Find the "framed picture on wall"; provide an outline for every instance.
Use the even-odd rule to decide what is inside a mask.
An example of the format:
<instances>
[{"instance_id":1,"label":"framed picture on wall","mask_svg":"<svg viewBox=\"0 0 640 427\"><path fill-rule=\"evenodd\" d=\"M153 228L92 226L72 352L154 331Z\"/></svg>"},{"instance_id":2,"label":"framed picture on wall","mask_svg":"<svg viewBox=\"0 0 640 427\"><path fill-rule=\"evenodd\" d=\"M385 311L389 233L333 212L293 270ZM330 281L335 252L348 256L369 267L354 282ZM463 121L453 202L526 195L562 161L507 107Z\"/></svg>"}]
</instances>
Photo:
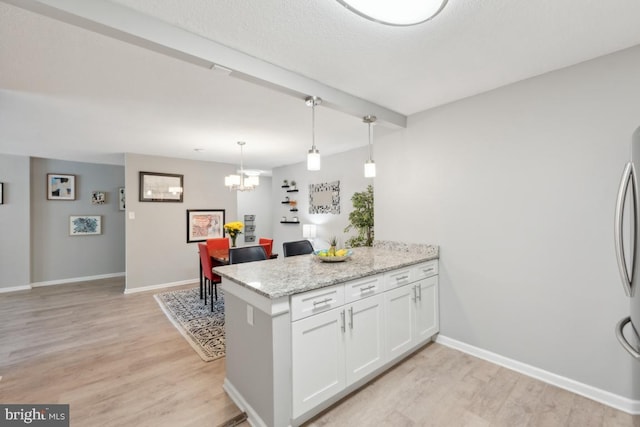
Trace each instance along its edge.
<instances>
[{"instance_id":1,"label":"framed picture on wall","mask_svg":"<svg viewBox=\"0 0 640 427\"><path fill-rule=\"evenodd\" d=\"M207 239L224 237L225 210L221 209L195 209L191 210L187 210L187 243L207 241Z\"/></svg>"},{"instance_id":2,"label":"framed picture on wall","mask_svg":"<svg viewBox=\"0 0 640 427\"><path fill-rule=\"evenodd\" d=\"M97 215L70 215L69 230L69 234L72 236L93 235L97 235L101 234L101 216Z\"/></svg>"},{"instance_id":3,"label":"framed picture on wall","mask_svg":"<svg viewBox=\"0 0 640 427\"><path fill-rule=\"evenodd\" d=\"M139 182L140 186L139 193L139 201L144 202L183 202L183 175L175 174L148 172L139 172Z\"/></svg>"},{"instance_id":4,"label":"framed picture on wall","mask_svg":"<svg viewBox=\"0 0 640 427\"><path fill-rule=\"evenodd\" d=\"M91 203L95 205L101 205L106 203L106 192L102 191L92 191Z\"/></svg>"},{"instance_id":5,"label":"framed picture on wall","mask_svg":"<svg viewBox=\"0 0 640 427\"><path fill-rule=\"evenodd\" d=\"M124 211L125 209L125 189L124 187L120 187L118 191L119 209L119 210Z\"/></svg>"},{"instance_id":6,"label":"framed picture on wall","mask_svg":"<svg viewBox=\"0 0 640 427\"><path fill-rule=\"evenodd\" d=\"M49 173L47 176L47 200L75 200L76 196L75 175Z\"/></svg>"}]
</instances>

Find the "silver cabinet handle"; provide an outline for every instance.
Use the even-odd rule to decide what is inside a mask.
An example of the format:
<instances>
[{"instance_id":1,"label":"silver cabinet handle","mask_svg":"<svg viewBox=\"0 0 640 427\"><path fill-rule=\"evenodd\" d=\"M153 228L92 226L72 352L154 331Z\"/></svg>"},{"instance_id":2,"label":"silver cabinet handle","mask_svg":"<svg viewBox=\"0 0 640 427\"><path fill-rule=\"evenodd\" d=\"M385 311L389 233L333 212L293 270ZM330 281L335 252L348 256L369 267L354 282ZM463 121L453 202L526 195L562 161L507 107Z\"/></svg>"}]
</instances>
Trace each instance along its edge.
<instances>
[{"instance_id":1,"label":"silver cabinet handle","mask_svg":"<svg viewBox=\"0 0 640 427\"><path fill-rule=\"evenodd\" d=\"M375 288L377 286L373 285L371 285L369 286L360 288L361 293L363 293L371 290Z\"/></svg>"},{"instance_id":2,"label":"silver cabinet handle","mask_svg":"<svg viewBox=\"0 0 640 427\"><path fill-rule=\"evenodd\" d=\"M636 252L637 214L636 209L637 207L635 181L633 170L633 166L630 161L626 166L623 173L616 202L614 225L614 236L617 262L623 285L626 296L632 296L632 288L634 273ZM632 256L631 275L629 272L625 256L623 237L623 228L624 206L630 182L632 187L633 213L633 238L631 243L632 251Z\"/></svg>"},{"instance_id":3,"label":"silver cabinet handle","mask_svg":"<svg viewBox=\"0 0 640 427\"><path fill-rule=\"evenodd\" d=\"M318 301L314 301L313 304L314 307L318 305L330 303L332 300L332 298L325 298L324 300Z\"/></svg>"},{"instance_id":4,"label":"silver cabinet handle","mask_svg":"<svg viewBox=\"0 0 640 427\"><path fill-rule=\"evenodd\" d=\"M417 284L416 286L418 293L418 298L421 302L422 298L422 289L420 285L421 284Z\"/></svg>"},{"instance_id":5,"label":"silver cabinet handle","mask_svg":"<svg viewBox=\"0 0 640 427\"><path fill-rule=\"evenodd\" d=\"M426 274L431 272L435 270L434 269L433 267L429 267L431 268L423 269L423 273Z\"/></svg>"},{"instance_id":6,"label":"silver cabinet handle","mask_svg":"<svg viewBox=\"0 0 640 427\"><path fill-rule=\"evenodd\" d=\"M616 327L616 336L619 342L626 351L632 356L636 359L640 360L640 352L633 348L624 335L623 330L627 323L629 323L631 320L630 316L628 316L619 321Z\"/></svg>"},{"instance_id":7,"label":"silver cabinet handle","mask_svg":"<svg viewBox=\"0 0 640 427\"><path fill-rule=\"evenodd\" d=\"M414 285L413 288L413 301L417 301L417 292L416 285Z\"/></svg>"},{"instance_id":8,"label":"silver cabinet handle","mask_svg":"<svg viewBox=\"0 0 640 427\"><path fill-rule=\"evenodd\" d=\"M349 310L349 314L350 318L349 323L350 329L353 329L353 307L350 307Z\"/></svg>"},{"instance_id":9,"label":"silver cabinet handle","mask_svg":"<svg viewBox=\"0 0 640 427\"><path fill-rule=\"evenodd\" d=\"M396 279L398 282L404 280L408 279L408 277L409 276L406 275L402 276L396 277Z\"/></svg>"},{"instance_id":10,"label":"silver cabinet handle","mask_svg":"<svg viewBox=\"0 0 640 427\"><path fill-rule=\"evenodd\" d=\"M345 313L343 309L340 313L341 317L341 329L343 333L346 331L345 320Z\"/></svg>"}]
</instances>

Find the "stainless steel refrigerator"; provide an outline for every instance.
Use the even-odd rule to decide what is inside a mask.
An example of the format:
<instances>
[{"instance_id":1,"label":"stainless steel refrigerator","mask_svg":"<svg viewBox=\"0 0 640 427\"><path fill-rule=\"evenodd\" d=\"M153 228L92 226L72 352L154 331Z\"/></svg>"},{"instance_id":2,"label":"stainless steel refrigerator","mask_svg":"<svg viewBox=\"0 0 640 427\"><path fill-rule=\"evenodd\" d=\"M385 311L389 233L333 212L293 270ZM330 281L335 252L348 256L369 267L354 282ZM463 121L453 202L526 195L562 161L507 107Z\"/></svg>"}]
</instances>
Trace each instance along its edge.
<instances>
[{"instance_id":1,"label":"stainless steel refrigerator","mask_svg":"<svg viewBox=\"0 0 640 427\"><path fill-rule=\"evenodd\" d=\"M629 297L630 307L630 314L619 321L616 327L616 336L623 348L640 363L640 289L640 276L640 255L638 251L640 247L639 237L640 213L639 183L640 165L640 127L633 133L631 148L631 159L625 167L618 192L614 225L616 256L625 294Z\"/></svg>"}]
</instances>

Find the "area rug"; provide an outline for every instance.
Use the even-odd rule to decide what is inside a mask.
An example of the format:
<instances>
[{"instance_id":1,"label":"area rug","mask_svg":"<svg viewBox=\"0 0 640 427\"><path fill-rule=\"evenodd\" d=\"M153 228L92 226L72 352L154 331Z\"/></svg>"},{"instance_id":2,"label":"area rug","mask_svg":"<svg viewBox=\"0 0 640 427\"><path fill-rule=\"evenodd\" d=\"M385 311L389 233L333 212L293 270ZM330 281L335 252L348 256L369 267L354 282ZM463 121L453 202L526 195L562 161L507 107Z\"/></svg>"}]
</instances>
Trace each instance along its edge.
<instances>
[{"instance_id":1,"label":"area rug","mask_svg":"<svg viewBox=\"0 0 640 427\"><path fill-rule=\"evenodd\" d=\"M223 293L218 289L218 300L214 302L213 312L210 305L205 305L199 296L199 288L167 292L153 295L168 318L205 362L212 361L225 356L224 303Z\"/></svg>"}]
</instances>

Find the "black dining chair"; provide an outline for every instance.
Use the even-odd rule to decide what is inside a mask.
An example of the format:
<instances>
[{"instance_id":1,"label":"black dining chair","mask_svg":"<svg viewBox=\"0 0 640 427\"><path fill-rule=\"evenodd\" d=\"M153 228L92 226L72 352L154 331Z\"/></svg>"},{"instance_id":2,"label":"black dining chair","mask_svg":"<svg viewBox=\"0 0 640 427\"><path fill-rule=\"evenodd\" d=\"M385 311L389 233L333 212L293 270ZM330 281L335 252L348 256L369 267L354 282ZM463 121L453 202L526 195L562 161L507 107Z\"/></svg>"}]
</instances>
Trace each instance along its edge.
<instances>
[{"instance_id":1,"label":"black dining chair","mask_svg":"<svg viewBox=\"0 0 640 427\"><path fill-rule=\"evenodd\" d=\"M307 240L299 240L301 241L283 242L283 251L284 257L294 256L307 254L311 254L314 250L312 244Z\"/></svg>"},{"instance_id":2,"label":"black dining chair","mask_svg":"<svg viewBox=\"0 0 640 427\"><path fill-rule=\"evenodd\" d=\"M256 261L262 260L266 260L267 258L265 250L263 246L244 246L246 247L232 248L229 249L229 264L235 264Z\"/></svg>"}]
</instances>

